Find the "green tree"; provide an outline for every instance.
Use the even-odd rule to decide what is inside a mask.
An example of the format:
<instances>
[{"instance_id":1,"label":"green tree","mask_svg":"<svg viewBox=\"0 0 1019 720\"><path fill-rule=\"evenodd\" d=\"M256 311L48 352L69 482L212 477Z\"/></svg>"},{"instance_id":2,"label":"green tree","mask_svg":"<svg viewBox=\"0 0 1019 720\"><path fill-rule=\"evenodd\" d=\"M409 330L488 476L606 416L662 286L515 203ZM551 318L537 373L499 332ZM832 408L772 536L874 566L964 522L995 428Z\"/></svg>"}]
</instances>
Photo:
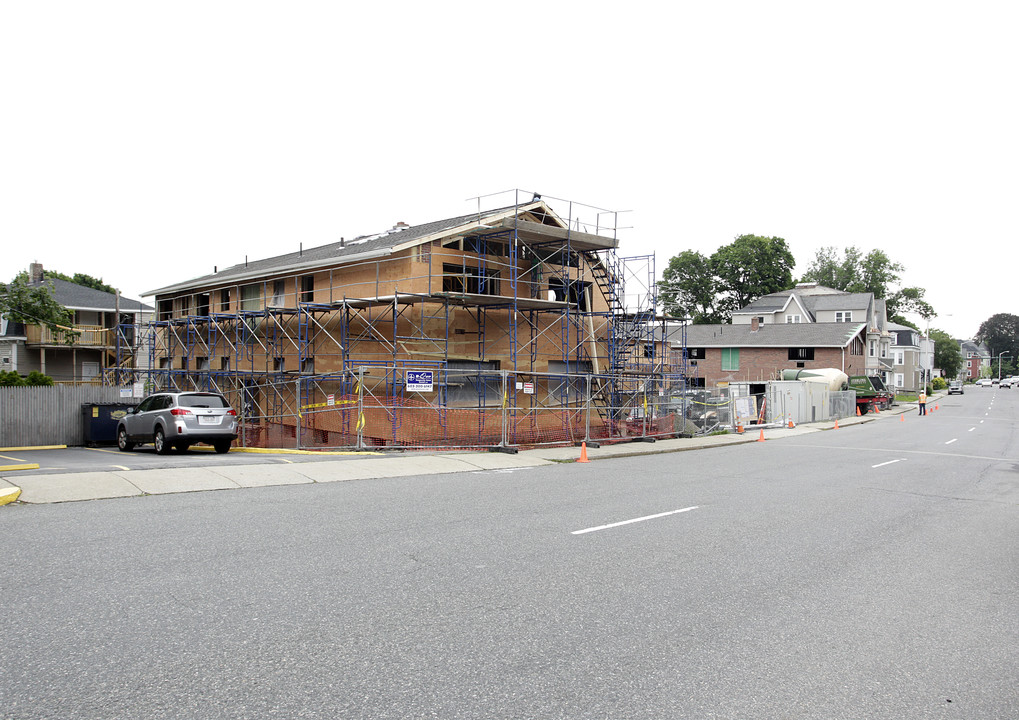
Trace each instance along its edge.
<instances>
[{"instance_id":1,"label":"green tree","mask_svg":"<svg viewBox=\"0 0 1019 720\"><path fill-rule=\"evenodd\" d=\"M784 239L777 237L766 237L754 235L742 235L735 238L733 242L718 249L710 258L713 274L717 278L718 308L726 318L735 310L743 307L761 296L791 288L793 284L792 269L795 265L795 260Z\"/></svg>"},{"instance_id":2,"label":"green tree","mask_svg":"<svg viewBox=\"0 0 1019 720\"><path fill-rule=\"evenodd\" d=\"M997 377L997 356L1007 352L1009 357L1003 358L1003 363L1014 362L1019 355L1019 316L1007 313L999 313L990 317L981 324L976 337L978 341L987 346L994 358L995 371L993 376Z\"/></svg>"},{"instance_id":3,"label":"green tree","mask_svg":"<svg viewBox=\"0 0 1019 720\"><path fill-rule=\"evenodd\" d=\"M76 273L72 276L53 271L45 271L44 276L64 280L68 282L98 290L112 294L116 294L117 290L111 286L103 282L101 278L96 278L90 275L82 273Z\"/></svg>"},{"instance_id":4,"label":"green tree","mask_svg":"<svg viewBox=\"0 0 1019 720\"><path fill-rule=\"evenodd\" d=\"M658 283L660 299L665 313L674 317L689 317L693 323L708 323L719 322L721 318L715 304L717 296L715 276L712 271L710 259L697 251L687 250L671 258L663 274L663 280Z\"/></svg>"},{"instance_id":5,"label":"green tree","mask_svg":"<svg viewBox=\"0 0 1019 720\"><path fill-rule=\"evenodd\" d=\"M846 248L841 259L836 248L830 246L819 249L807 270L801 278L802 282L813 282L823 286L847 292L863 292L861 264L862 254L860 250L854 246Z\"/></svg>"},{"instance_id":6,"label":"green tree","mask_svg":"<svg viewBox=\"0 0 1019 720\"><path fill-rule=\"evenodd\" d=\"M955 378L959 376L964 364L964 360L958 342L945 332L937 329L931 329L930 338L935 342L934 366L942 371L947 378Z\"/></svg>"},{"instance_id":7,"label":"green tree","mask_svg":"<svg viewBox=\"0 0 1019 720\"><path fill-rule=\"evenodd\" d=\"M0 312L6 316L9 321L47 326L54 334L63 334L65 341L70 344L78 334L72 327L74 314L56 301L48 284L30 285L27 272L22 271L7 286L0 286Z\"/></svg>"},{"instance_id":8,"label":"green tree","mask_svg":"<svg viewBox=\"0 0 1019 720\"><path fill-rule=\"evenodd\" d=\"M932 306L924 300L925 289L917 287L896 287L901 281L901 274L905 269L902 264L891 260L884 251L875 249L864 255L858 247L850 246L844 250L841 259L835 247L820 248L800 281L813 282L842 291L857 293L871 292L876 298L885 300L887 316L894 322L915 327L914 323L908 321L902 315L907 312L916 313L928 321L936 315Z\"/></svg>"},{"instance_id":9,"label":"green tree","mask_svg":"<svg viewBox=\"0 0 1019 720\"><path fill-rule=\"evenodd\" d=\"M932 306L923 299L925 293L925 289L914 287L898 289L886 298L886 311L889 318L894 322L906 325L907 321L903 318L902 313L909 312L916 313L929 322L936 314Z\"/></svg>"},{"instance_id":10,"label":"green tree","mask_svg":"<svg viewBox=\"0 0 1019 720\"><path fill-rule=\"evenodd\" d=\"M883 251L875 249L867 253L863 258L860 265L860 283L861 289L857 292L872 292L876 298L888 298L891 293L891 287L900 281L900 273L904 271L904 265L891 261Z\"/></svg>"}]
</instances>

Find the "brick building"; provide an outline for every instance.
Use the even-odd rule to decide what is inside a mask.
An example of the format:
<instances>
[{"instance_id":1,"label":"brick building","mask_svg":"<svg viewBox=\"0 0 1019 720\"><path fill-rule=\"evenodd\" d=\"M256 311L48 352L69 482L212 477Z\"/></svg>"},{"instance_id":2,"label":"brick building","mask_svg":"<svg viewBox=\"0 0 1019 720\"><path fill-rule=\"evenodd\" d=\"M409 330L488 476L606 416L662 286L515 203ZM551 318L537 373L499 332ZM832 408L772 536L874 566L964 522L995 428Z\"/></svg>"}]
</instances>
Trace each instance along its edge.
<instances>
[{"instance_id":1,"label":"brick building","mask_svg":"<svg viewBox=\"0 0 1019 720\"><path fill-rule=\"evenodd\" d=\"M851 376L867 374L866 340L867 323L805 323L761 324L755 319L748 325L692 325L686 329L686 349L692 384L705 387L732 382L762 382L780 378L783 370L798 369L836 368ZM673 353L682 352L682 348L673 343Z\"/></svg>"}]
</instances>

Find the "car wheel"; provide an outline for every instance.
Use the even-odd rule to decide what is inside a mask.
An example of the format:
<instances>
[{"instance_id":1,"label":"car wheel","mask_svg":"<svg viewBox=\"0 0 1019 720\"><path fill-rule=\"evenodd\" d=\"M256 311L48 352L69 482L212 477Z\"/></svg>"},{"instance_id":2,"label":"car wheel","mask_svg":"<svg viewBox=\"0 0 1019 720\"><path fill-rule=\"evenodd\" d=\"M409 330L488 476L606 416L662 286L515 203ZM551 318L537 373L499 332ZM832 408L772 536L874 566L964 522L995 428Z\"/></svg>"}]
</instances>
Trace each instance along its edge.
<instances>
[{"instance_id":1,"label":"car wheel","mask_svg":"<svg viewBox=\"0 0 1019 720\"><path fill-rule=\"evenodd\" d=\"M220 454L227 453L230 449L231 445L231 441L218 441L214 443L215 451Z\"/></svg>"},{"instance_id":2,"label":"car wheel","mask_svg":"<svg viewBox=\"0 0 1019 720\"><path fill-rule=\"evenodd\" d=\"M134 447L134 443L129 441L125 428L120 428L117 435L117 439L118 449L123 452L131 451Z\"/></svg>"},{"instance_id":3,"label":"car wheel","mask_svg":"<svg viewBox=\"0 0 1019 720\"><path fill-rule=\"evenodd\" d=\"M171 448L170 444L166 439L162 428L157 428L155 434L153 443L157 453L163 455L168 454Z\"/></svg>"}]
</instances>

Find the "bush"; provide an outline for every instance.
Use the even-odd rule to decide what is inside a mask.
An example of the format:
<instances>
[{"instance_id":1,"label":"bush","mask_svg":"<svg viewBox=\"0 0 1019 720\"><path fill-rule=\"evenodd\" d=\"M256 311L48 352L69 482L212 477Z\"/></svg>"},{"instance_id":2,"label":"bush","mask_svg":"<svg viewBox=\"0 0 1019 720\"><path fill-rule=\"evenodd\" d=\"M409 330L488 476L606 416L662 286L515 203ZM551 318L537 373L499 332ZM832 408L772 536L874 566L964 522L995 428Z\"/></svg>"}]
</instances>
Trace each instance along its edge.
<instances>
[{"instance_id":1,"label":"bush","mask_svg":"<svg viewBox=\"0 0 1019 720\"><path fill-rule=\"evenodd\" d=\"M0 371L0 386L21 386L26 384L24 379L20 374L15 371Z\"/></svg>"},{"instance_id":2,"label":"bush","mask_svg":"<svg viewBox=\"0 0 1019 720\"><path fill-rule=\"evenodd\" d=\"M934 391L944 390L948 387L948 383L944 378L940 377L934 377L932 380L931 385Z\"/></svg>"},{"instance_id":3,"label":"bush","mask_svg":"<svg viewBox=\"0 0 1019 720\"><path fill-rule=\"evenodd\" d=\"M0 386L54 386L54 380L49 376L37 371L30 372L26 378L15 371L0 371Z\"/></svg>"}]
</instances>

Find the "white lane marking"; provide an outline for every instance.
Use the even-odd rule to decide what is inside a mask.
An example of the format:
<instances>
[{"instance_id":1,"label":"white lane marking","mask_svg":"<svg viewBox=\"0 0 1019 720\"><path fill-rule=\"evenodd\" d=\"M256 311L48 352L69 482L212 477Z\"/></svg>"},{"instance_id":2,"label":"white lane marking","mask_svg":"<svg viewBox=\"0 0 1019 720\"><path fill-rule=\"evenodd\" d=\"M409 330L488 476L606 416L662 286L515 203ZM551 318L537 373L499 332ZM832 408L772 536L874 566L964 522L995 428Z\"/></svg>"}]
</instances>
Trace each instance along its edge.
<instances>
[{"instance_id":1,"label":"white lane marking","mask_svg":"<svg viewBox=\"0 0 1019 720\"><path fill-rule=\"evenodd\" d=\"M896 463L903 461L905 459L895 459L897 460L892 460L885 462L870 466L873 468L877 468Z\"/></svg>"},{"instance_id":2,"label":"white lane marking","mask_svg":"<svg viewBox=\"0 0 1019 720\"><path fill-rule=\"evenodd\" d=\"M974 427L972 427L968 429L968 432L973 432L976 428Z\"/></svg>"},{"instance_id":3,"label":"white lane marking","mask_svg":"<svg viewBox=\"0 0 1019 720\"><path fill-rule=\"evenodd\" d=\"M618 522L571 532L571 534L578 535L612 528L630 524L668 516L693 510L698 509L699 505L686 508Z\"/></svg>"},{"instance_id":4,"label":"white lane marking","mask_svg":"<svg viewBox=\"0 0 1019 720\"><path fill-rule=\"evenodd\" d=\"M118 465L113 465L111 466L115 468L124 471L129 471L130 469L129 467Z\"/></svg>"},{"instance_id":5,"label":"white lane marking","mask_svg":"<svg viewBox=\"0 0 1019 720\"><path fill-rule=\"evenodd\" d=\"M955 439L950 440L944 443L947 445L949 445L957 441L957 437L956 439Z\"/></svg>"}]
</instances>

